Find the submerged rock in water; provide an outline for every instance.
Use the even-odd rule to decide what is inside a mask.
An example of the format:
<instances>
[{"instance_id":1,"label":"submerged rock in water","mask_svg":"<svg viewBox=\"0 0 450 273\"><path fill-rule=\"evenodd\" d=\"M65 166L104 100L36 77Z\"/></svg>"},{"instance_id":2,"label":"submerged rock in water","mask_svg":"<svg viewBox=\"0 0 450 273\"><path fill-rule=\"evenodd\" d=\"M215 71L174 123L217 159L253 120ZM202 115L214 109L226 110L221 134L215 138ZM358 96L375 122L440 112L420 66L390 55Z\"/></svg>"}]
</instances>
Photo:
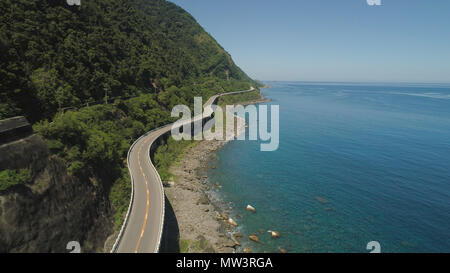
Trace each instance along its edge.
<instances>
[{"instance_id":1,"label":"submerged rock in water","mask_svg":"<svg viewBox=\"0 0 450 273\"><path fill-rule=\"evenodd\" d=\"M256 209L250 205L247 205L246 210L254 213L256 212Z\"/></svg>"},{"instance_id":2,"label":"submerged rock in water","mask_svg":"<svg viewBox=\"0 0 450 273\"><path fill-rule=\"evenodd\" d=\"M325 204L329 202L326 198L319 196L317 196L315 197L318 202Z\"/></svg>"},{"instance_id":3,"label":"submerged rock in water","mask_svg":"<svg viewBox=\"0 0 450 273\"><path fill-rule=\"evenodd\" d=\"M279 238L280 236L279 232L270 230L268 232L270 233L272 238Z\"/></svg>"},{"instance_id":4,"label":"submerged rock in water","mask_svg":"<svg viewBox=\"0 0 450 273\"><path fill-rule=\"evenodd\" d=\"M251 234L249 237L249 239L257 243L259 243L259 237L255 234Z\"/></svg>"},{"instance_id":5,"label":"submerged rock in water","mask_svg":"<svg viewBox=\"0 0 450 273\"><path fill-rule=\"evenodd\" d=\"M247 246L244 250L244 253L252 253L250 248L248 247Z\"/></svg>"},{"instance_id":6,"label":"submerged rock in water","mask_svg":"<svg viewBox=\"0 0 450 273\"><path fill-rule=\"evenodd\" d=\"M284 253L283 254L288 252L286 251L288 250L280 248L279 251L280 249L280 253Z\"/></svg>"}]
</instances>

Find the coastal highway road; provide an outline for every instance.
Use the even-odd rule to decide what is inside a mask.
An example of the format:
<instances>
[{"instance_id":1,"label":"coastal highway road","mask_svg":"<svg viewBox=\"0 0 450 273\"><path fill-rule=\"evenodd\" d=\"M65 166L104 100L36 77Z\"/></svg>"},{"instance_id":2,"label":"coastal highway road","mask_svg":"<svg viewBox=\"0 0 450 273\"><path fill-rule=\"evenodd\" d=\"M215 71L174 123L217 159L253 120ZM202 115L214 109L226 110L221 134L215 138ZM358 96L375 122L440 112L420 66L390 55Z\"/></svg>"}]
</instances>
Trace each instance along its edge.
<instances>
[{"instance_id":1,"label":"coastal highway road","mask_svg":"<svg viewBox=\"0 0 450 273\"><path fill-rule=\"evenodd\" d=\"M146 134L137 140L130 149L128 156L128 167L132 178L133 188L132 198L129 210L120 234L112 251L122 253L154 253L158 252L164 223L164 191L162 182L156 169L150 159L149 152L152 143L162 135L171 130L172 123L150 132ZM232 92L219 94L212 97L204 104L204 114L209 115L213 112L211 106L214 101L220 96L254 91L252 86L250 90ZM194 117L194 121L202 117L200 116Z\"/></svg>"}]
</instances>

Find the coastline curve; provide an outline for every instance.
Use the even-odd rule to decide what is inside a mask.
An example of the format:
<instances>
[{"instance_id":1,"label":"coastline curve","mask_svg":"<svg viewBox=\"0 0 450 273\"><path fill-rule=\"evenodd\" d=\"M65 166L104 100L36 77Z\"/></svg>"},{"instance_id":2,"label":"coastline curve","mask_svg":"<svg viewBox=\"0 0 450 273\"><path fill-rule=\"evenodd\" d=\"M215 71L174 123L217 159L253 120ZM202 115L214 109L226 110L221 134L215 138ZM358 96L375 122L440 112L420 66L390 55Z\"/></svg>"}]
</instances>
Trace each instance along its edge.
<instances>
[{"instance_id":1,"label":"coastline curve","mask_svg":"<svg viewBox=\"0 0 450 273\"><path fill-rule=\"evenodd\" d=\"M161 142L161 138L170 133L173 123L172 123L151 130L140 137L131 145L127 155L127 165L130 175L131 189L129 206L118 236L110 252L112 253L121 252L133 252L129 245L134 246L136 236L139 232L135 232L137 227L130 228L131 223L132 214L137 212L137 206L143 202L136 202L136 175L132 174L137 170L131 166L132 153L136 151L134 149L138 144L142 144L138 154L139 159L139 153L145 144L147 164L151 171L145 170L152 176L153 174L152 186L157 188L158 194L156 199L160 198L156 205L151 207L150 209L159 209L158 226L155 230L154 226L147 234L152 233L153 240L149 240L155 244L148 249L143 250L143 252L150 252L157 253L160 249L162 233L164 224L165 208L165 197L163 185L159 174L151 159L151 152L158 147ZM217 99L221 96L250 92L256 90L252 86L249 90L237 91L217 94L209 98L204 105L204 113L194 118L190 123L193 123L200 118L204 120L212 117L213 112L211 106L216 103ZM139 252L140 241L145 233L147 218L149 213L144 214L145 220L134 252ZM149 195L147 176L139 165L147 188L147 211L149 208ZM133 215L133 218L140 219L142 215ZM124 241L124 237L131 239ZM148 138L144 143L139 143ZM156 229L157 233L153 233ZM138 228L141 225L137 224ZM155 211L151 214L154 215Z\"/></svg>"}]
</instances>

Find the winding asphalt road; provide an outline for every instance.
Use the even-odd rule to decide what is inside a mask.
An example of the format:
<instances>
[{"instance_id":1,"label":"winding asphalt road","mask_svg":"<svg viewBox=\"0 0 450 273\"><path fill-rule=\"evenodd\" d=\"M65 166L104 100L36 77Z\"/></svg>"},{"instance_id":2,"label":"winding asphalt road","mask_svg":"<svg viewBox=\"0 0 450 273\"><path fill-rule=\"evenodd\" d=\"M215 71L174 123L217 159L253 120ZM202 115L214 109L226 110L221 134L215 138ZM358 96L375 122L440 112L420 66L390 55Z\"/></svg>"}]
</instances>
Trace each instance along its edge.
<instances>
[{"instance_id":1,"label":"winding asphalt road","mask_svg":"<svg viewBox=\"0 0 450 273\"><path fill-rule=\"evenodd\" d=\"M130 253L154 253L158 252L164 223L164 191L161 179L155 167L150 159L149 151L154 141L164 134L171 130L172 123L158 129L151 131L144 135L135 142L130 149L128 155L128 165L133 185L129 210L120 234L111 252ZM211 105L215 102L219 96L242 93L253 91L253 86L249 90L224 93L213 96L204 104L204 116L210 116L213 112ZM194 117L193 121L200 119L202 115Z\"/></svg>"}]
</instances>

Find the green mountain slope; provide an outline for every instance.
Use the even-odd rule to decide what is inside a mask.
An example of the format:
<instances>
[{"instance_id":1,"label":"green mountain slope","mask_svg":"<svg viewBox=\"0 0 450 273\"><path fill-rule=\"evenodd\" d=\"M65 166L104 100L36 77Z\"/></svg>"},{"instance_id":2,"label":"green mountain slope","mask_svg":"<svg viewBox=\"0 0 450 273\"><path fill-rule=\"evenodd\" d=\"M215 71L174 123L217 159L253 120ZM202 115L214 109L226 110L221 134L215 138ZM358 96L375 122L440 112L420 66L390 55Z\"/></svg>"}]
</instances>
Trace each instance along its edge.
<instances>
[{"instance_id":1,"label":"green mountain slope","mask_svg":"<svg viewBox=\"0 0 450 273\"><path fill-rule=\"evenodd\" d=\"M64 0L1 0L0 8L0 119L23 114L33 125L33 130L45 140L28 149L19 143L9 143L23 148L17 156L20 160L5 160L11 163L22 162L20 166L12 164L0 169L0 199L8 200L7 206L10 210L0 209L0 218L7 219L20 214L20 221L0 222L0 234L7 239L2 245L1 251L65 252L64 240L77 237L86 252L108 250L122 224L130 199L130 180L126 164L127 151L134 140L147 131L174 120L169 114L173 106L180 103L192 105L194 96L208 97L219 92L241 90L258 85L236 66L227 52L186 12L172 3L161 0L133 0L83 1L81 6L68 6ZM83 204L83 211L88 211L89 221L81 220L78 214L71 216L80 207L59 204ZM47 148L49 155L39 157L29 153L35 147ZM25 159L31 156L34 162L45 162L46 166L38 168ZM44 226L53 232L42 233L37 226ZM61 211L51 210L47 206L61 206ZM18 177L22 172L30 175ZM104 103L106 93L108 104ZM73 199L74 194L81 197Z\"/></svg>"},{"instance_id":2,"label":"green mountain slope","mask_svg":"<svg viewBox=\"0 0 450 273\"><path fill-rule=\"evenodd\" d=\"M61 108L79 105L89 102L103 100L106 94L111 98L134 96L139 94L162 92L172 86L178 87L209 83L208 87L251 81L233 62L230 56L210 35L205 32L192 16L174 4L161 0L134 0L82 1L82 6L69 6L66 1L54 0L2 0L0 4L0 51L0 118L23 114L32 121L50 118Z\"/></svg>"}]
</instances>

